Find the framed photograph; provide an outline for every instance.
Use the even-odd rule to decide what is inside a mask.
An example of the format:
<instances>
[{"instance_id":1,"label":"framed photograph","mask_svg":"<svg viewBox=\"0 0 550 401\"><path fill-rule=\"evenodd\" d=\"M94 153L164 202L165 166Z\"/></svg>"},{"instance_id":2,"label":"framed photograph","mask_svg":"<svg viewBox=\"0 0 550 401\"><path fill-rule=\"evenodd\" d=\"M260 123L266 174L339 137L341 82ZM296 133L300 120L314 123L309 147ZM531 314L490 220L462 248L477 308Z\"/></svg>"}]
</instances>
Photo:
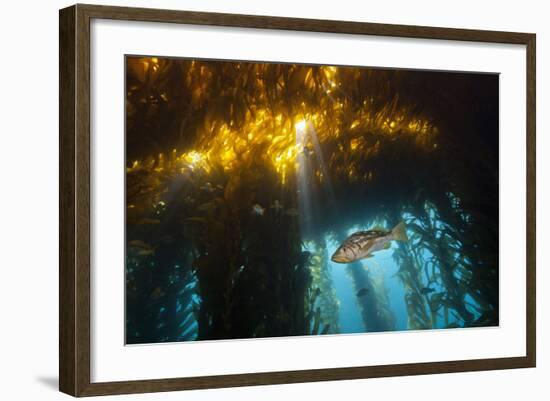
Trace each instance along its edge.
<instances>
[{"instance_id":1,"label":"framed photograph","mask_svg":"<svg viewBox=\"0 0 550 401\"><path fill-rule=\"evenodd\" d=\"M76 5L60 11L60 390L74 396L85 396L531 367L535 367L535 34L85 5Z\"/></svg>"}]
</instances>

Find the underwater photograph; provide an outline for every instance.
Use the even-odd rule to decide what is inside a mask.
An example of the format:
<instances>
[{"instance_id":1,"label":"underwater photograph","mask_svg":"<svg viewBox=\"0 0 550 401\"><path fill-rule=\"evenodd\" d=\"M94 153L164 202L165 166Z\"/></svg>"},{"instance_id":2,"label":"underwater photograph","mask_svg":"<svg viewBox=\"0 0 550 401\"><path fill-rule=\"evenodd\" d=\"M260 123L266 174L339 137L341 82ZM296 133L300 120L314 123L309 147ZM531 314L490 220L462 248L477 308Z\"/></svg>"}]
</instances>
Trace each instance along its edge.
<instances>
[{"instance_id":1,"label":"underwater photograph","mask_svg":"<svg viewBox=\"0 0 550 401\"><path fill-rule=\"evenodd\" d=\"M215 60L144 56L125 56L126 184L125 319L126 344L196 341L486 327L499 325L499 75L490 73L411 70L372 67Z\"/></svg>"}]
</instances>

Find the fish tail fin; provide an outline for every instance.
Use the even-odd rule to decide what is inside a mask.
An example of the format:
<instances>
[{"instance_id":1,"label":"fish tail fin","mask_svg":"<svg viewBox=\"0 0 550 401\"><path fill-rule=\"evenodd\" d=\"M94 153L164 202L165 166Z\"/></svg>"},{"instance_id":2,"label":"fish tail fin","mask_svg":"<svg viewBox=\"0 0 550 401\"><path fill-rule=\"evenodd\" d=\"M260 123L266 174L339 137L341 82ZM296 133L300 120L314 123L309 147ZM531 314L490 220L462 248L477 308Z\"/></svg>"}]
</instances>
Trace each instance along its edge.
<instances>
[{"instance_id":1,"label":"fish tail fin","mask_svg":"<svg viewBox=\"0 0 550 401\"><path fill-rule=\"evenodd\" d=\"M392 231L393 239L398 241L407 242L408 242L408 237L406 231L406 227L405 223L402 221L394 227Z\"/></svg>"}]
</instances>

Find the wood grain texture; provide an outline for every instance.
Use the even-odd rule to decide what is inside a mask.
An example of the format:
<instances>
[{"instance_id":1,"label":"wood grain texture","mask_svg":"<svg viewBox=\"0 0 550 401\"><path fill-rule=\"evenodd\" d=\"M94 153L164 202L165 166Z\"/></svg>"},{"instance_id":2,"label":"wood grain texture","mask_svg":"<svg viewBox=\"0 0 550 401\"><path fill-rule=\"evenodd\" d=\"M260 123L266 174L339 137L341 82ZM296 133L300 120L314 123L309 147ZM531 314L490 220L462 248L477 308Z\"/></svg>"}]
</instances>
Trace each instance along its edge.
<instances>
[{"instance_id":1,"label":"wood grain texture","mask_svg":"<svg viewBox=\"0 0 550 401\"><path fill-rule=\"evenodd\" d=\"M71 394L75 394L75 375L76 365L74 357L76 351L75 276L75 206L74 201L75 179L74 161L75 157L75 104L76 100L75 79L75 6L60 12L59 23L60 32L59 37L59 125L60 129L59 144L60 163L59 169L59 294L59 387L61 391Z\"/></svg>"},{"instance_id":2,"label":"wood grain texture","mask_svg":"<svg viewBox=\"0 0 550 401\"><path fill-rule=\"evenodd\" d=\"M76 390L79 396L90 383L90 260L90 59L90 21L88 16L77 7L76 16L76 92L77 98L75 111L76 115L76 142L75 149L76 153L75 162L76 178L75 182L76 224L76 239L75 243L77 272L76 279L76 300L77 320L76 325L77 339L76 365L77 363Z\"/></svg>"},{"instance_id":3,"label":"wood grain texture","mask_svg":"<svg viewBox=\"0 0 550 401\"><path fill-rule=\"evenodd\" d=\"M491 359L442 362L376 366L289 371L200 377L133 381L96 383L87 388L81 395L89 396L170 391L264 385L310 382L360 379L386 377L476 371L531 367L526 358L500 358Z\"/></svg>"},{"instance_id":4,"label":"wood grain texture","mask_svg":"<svg viewBox=\"0 0 550 401\"><path fill-rule=\"evenodd\" d=\"M287 30L384 36L446 40L475 41L486 42L525 44L530 35L523 33L447 28L358 22L352 21L317 20L311 19L217 13L137 8L102 6L81 4L77 6L92 18L103 18L121 20L178 23L197 25L206 25L232 27Z\"/></svg>"},{"instance_id":5,"label":"wood grain texture","mask_svg":"<svg viewBox=\"0 0 550 401\"><path fill-rule=\"evenodd\" d=\"M527 235L526 242L527 257L526 264L527 268L526 289L527 298L526 307L527 358L531 367L536 367L536 36L533 34L528 36L527 47L527 74L526 78L527 96L527 139L527 192L526 196L527 214L526 231Z\"/></svg>"},{"instance_id":6,"label":"wood grain texture","mask_svg":"<svg viewBox=\"0 0 550 401\"><path fill-rule=\"evenodd\" d=\"M534 34L396 25L353 22L163 10L87 5L78 5L60 10L59 22L60 32L60 217L60 344L60 390L74 396L84 396L272 384L370 378L379 377L534 367L536 362L535 255L536 228L535 147L536 94L535 89L536 39ZM339 368L197 377L98 383L90 383L90 107L90 22L92 18L270 29L447 40L505 43L525 45L527 50L527 249L526 357L523 357L359 367Z\"/></svg>"},{"instance_id":7,"label":"wood grain texture","mask_svg":"<svg viewBox=\"0 0 550 401\"><path fill-rule=\"evenodd\" d=\"M89 167L90 143L89 98L90 94L89 77L89 18L79 10L77 5L59 11L60 29L60 222L60 349L59 387L61 391L71 395L80 395L90 384L90 203L89 199L90 187L90 171Z\"/></svg>"}]
</instances>

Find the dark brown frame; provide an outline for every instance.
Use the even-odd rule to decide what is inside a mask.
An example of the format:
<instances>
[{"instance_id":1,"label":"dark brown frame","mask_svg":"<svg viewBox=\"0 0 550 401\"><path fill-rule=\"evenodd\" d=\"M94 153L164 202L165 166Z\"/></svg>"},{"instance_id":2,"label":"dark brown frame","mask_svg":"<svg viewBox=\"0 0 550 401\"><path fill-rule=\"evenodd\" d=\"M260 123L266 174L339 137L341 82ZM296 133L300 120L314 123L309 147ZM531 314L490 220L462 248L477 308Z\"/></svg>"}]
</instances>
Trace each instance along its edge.
<instances>
[{"instance_id":1,"label":"dark brown frame","mask_svg":"<svg viewBox=\"0 0 550 401\"><path fill-rule=\"evenodd\" d=\"M59 387L61 391L74 396L85 396L211 388L365 378L532 367L536 365L535 221L536 212L535 161L536 79L536 34L396 25L244 15L85 5L78 4L61 10L59 16L60 38L60 107L59 111L60 131L60 266ZM527 248L526 357L517 357L372 366L195 377L94 383L90 383L90 101L90 22L91 18L253 28L264 28L286 30L449 40L518 44L526 46L527 87L527 228Z\"/></svg>"}]
</instances>

